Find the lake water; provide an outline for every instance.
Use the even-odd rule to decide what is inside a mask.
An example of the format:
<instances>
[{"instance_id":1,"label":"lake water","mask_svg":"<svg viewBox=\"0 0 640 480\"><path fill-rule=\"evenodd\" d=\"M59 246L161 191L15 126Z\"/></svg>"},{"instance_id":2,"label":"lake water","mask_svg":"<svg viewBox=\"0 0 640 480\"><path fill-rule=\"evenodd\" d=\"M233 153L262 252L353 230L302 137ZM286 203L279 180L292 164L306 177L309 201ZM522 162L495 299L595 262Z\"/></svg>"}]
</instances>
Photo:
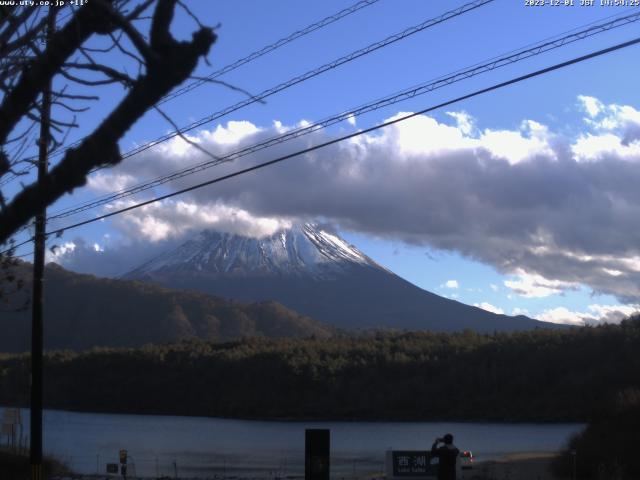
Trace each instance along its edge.
<instances>
[{"instance_id":1,"label":"lake water","mask_svg":"<svg viewBox=\"0 0 640 480\"><path fill-rule=\"evenodd\" d=\"M302 475L304 470L304 436L306 428L326 428L331 430L331 467L333 477L348 476L382 471L386 449L427 450L435 438L449 432L455 436L455 444L462 450L472 450L478 461L498 458L512 452L541 452L556 451L563 447L570 436L584 429L584 424L527 424L408 422L296 422L232 420L215 418L82 413L48 410L44 414L44 451L68 463L73 469L81 473L105 473L106 463L118 463L118 449L127 449L137 475L148 476L160 475L209 478L220 477L265 477ZM28 435L29 411L23 408L24 433Z\"/></svg>"}]
</instances>

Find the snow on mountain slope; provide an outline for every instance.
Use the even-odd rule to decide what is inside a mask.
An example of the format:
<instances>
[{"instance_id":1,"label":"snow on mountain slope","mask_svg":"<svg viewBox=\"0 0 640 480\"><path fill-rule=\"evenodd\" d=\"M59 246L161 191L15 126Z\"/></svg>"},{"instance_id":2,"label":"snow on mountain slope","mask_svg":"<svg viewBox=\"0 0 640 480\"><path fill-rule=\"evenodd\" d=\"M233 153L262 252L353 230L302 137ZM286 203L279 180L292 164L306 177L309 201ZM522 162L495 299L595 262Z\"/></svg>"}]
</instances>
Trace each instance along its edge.
<instances>
[{"instance_id":1,"label":"snow on mountain slope","mask_svg":"<svg viewBox=\"0 0 640 480\"><path fill-rule=\"evenodd\" d=\"M449 299L421 289L380 266L357 249L335 235L312 224L301 224L278 232L268 237L256 238L206 231L175 249L159 256L127 274L125 278L140 280L182 290L193 290L242 301L275 300L299 313L343 329L384 328L415 330L454 331L469 328L481 332L508 331L542 327L546 324L523 317L510 317L493 313Z\"/></svg>"},{"instance_id":2,"label":"snow on mountain slope","mask_svg":"<svg viewBox=\"0 0 640 480\"><path fill-rule=\"evenodd\" d=\"M336 236L312 224L298 224L289 229L279 231L271 236L262 238L253 238L211 231L203 231L196 238L185 243L173 250L162 254L128 273L125 277L138 278L169 270L179 272L189 271L236 276L249 275L267 275L308 276L318 279L337 273L351 266L370 266L378 269L385 270L353 246Z\"/></svg>"}]
</instances>

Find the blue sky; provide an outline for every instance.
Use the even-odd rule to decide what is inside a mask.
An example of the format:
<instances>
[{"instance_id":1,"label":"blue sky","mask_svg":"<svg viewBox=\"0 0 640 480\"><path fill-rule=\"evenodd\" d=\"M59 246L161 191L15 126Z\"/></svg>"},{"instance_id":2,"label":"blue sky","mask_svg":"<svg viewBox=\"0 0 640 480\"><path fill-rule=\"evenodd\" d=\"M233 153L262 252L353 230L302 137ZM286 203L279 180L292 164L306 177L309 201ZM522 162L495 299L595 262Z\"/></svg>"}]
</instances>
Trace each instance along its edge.
<instances>
[{"instance_id":1,"label":"blue sky","mask_svg":"<svg viewBox=\"0 0 640 480\"><path fill-rule=\"evenodd\" d=\"M65 233L50 243L61 246L51 258L73 269L115 275L207 226L267 233L283 220L316 219L333 223L344 237L369 256L420 287L468 303L509 314L522 313L548 320L582 323L629 314L640 301L638 254L633 236L638 199L629 183L640 164L640 91L637 87L640 47L636 46L439 110L413 122L284 165L165 204ZM498 0L314 78L190 133L194 140L218 154L299 125L301 121L316 121L367 102L611 16L635 12L634 8L593 6L526 6L524 1ZM380 0L374 4L236 70L220 79L256 94L293 77L461 5L463 1ZM188 2L202 23L221 26L207 65L201 63L197 74L205 75L356 2L349 1ZM279 149L279 153L378 124L403 112L416 111L522 74L633 38L639 33L635 23L354 119ZM87 186L50 208L52 212L204 159L178 139L95 176ZM220 85L208 84L161 106L178 125L184 125L244 99L244 95ZM172 129L156 112L148 112L120 143L123 151L161 135ZM209 170L136 198L140 199L205 180L275 155L270 151L222 168ZM70 141L86 134L123 93L116 87L100 91L102 100L85 116ZM181 12L175 21L175 35L187 37L197 26ZM53 224L58 227L105 212L100 209Z\"/></svg>"}]
</instances>

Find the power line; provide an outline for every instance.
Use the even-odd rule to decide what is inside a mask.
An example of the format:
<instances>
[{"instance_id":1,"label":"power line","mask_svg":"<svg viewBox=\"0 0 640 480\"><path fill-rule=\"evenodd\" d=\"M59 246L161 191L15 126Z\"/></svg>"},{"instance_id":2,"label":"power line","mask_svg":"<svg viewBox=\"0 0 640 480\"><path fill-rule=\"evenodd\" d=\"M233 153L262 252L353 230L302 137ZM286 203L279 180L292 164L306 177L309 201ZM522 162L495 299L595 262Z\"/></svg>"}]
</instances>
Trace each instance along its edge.
<instances>
[{"instance_id":1,"label":"power line","mask_svg":"<svg viewBox=\"0 0 640 480\"><path fill-rule=\"evenodd\" d=\"M200 86L234 70L279 48L311 33L327 26L339 20L360 10L376 3L381 0L361 0L353 5L295 32L272 43L213 72L207 76L166 95L157 104L161 104L176 98ZM19 176L27 173L34 168L33 164L10 177L0 182L0 187L4 186ZM86 137L84 137L63 148L51 151L50 155L56 156L71 148L78 146ZM70 13L59 19L62 21L74 13ZM32 160L27 158L20 161Z\"/></svg>"},{"instance_id":2,"label":"power line","mask_svg":"<svg viewBox=\"0 0 640 480\"><path fill-rule=\"evenodd\" d=\"M443 87L544 53L609 30L640 20L640 11L605 23L599 24L566 36L536 44L531 47L514 51L506 56L495 57L490 60L439 78L431 82L415 86L323 120L252 145L212 161L207 161L143 183L107 195L51 215L49 219L61 219L106 204L113 201L131 196L178 179L239 158L278 144L303 136L343 121L352 116L359 116L435 90Z\"/></svg>"},{"instance_id":3,"label":"power line","mask_svg":"<svg viewBox=\"0 0 640 480\"><path fill-rule=\"evenodd\" d=\"M150 142L145 143L128 151L121 156L123 160L208 123L209 123L249 105L262 101L266 98L319 75L406 38L412 35L478 8L496 0L475 0L457 8L425 21L351 53L286 81L263 91L256 95L211 114L184 127L164 135ZM58 155L80 144L83 138L63 150L59 150L52 155ZM105 167L97 167L90 172L93 173Z\"/></svg>"},{"instance_id":4,"label":"power line","mask_svg":"<svg viewBox=\"0 0 640 480\"><path fill-rule=\"evenodd\" d=\"M473 92L402 117L350 134L304 149L277 158L204 182L164 195L87 220L48 232L47 235L61 234L68 230L92 223L185 193L273 165L298 156L303 155L328 146L405 121L411 118L490 92L585 61L600 56L635 45L640 43L640 36L632 40L603 49L514 78Z\"/></svg>"},{"instance_id":5,"label":"power line","mask_svg":"<svg viewBox=\"0 0 640 480\"><path fill-rule=\"evenodd\" d=\"M0 252L0 256L4 255L22 246L30 243L34 241L34 237L33 236L28 239L10 247ZM28 253L32 255L33 252Z\"/></svg>"},{"instance_id":6,"label":"power line","mask_svg":"<svg viewBox=\"0 0 640 480\"><path fill-rule=\"evenodd\" d=\"M161 196L119 210L48 232L47 236L62 234L66 231L98 221L191 191L245 174L334 144L368 133L372 132L426 113L493 91L582 62L640 43L640 37L563 62L478 90L466 95L421 110L360 131L337 138L312 147L294 152L254 166L250 167ZM34 240L30 239L12 247L16 248ZM1 255L8 253L11 249L0 252Z\"/></svg>"},{"instance_id":7,"label":"power line","mask_svg":"<svg viewBox=\"0 0 640 480\"><path fill-rule=\"evenodd\" d=\"M416 25L339 58L263 91L260 93L189 124L178 131L174 131L130 150L121 156L123 160L173 138L220 118L247 106L260 101L284 90L345 64L434 26L490 3L496 0L475 0Z\"/></svg>"},{"instance_id":8,"label":"power line","mask_svg":"<svg viewBox=\"0 0 640 480\"><path fill-rule=\"evenodd\" d=\"M11 259L12 258L22 258L34 255L32 251L18 255L12 255Z\"/></svg>"},{"instance_id":9,"label":"power line","mask_svg":"<svg viewBox=\"0 0 640 480\"><path fill-rule=\"evenodd\" d=\"M289 35L246 56L213 72L205 77L189 84L168 94L160 100L159 104L169 101L190 91L208 82L232 71L239 67L271 52L295 40L335 22L366 7L370 6L380 0L362 0L351 6L325 18L302 29L294 32Z\"/></svg>"},{"instance_id":10,"label":"power line","mask_svg":"<svg viewBox=\"0 0 640 480\"><path fill-rule=\"evenodd\" d=\"M33 249L21 254L12 254L10 258L22 258L34 255ZM34 237L31 238L19 244L10 248L15 252L21 245L25 245L34 241ZM52 238L48 237L46 240L46 245L50 251L54 251L55 248L57 248L56 245L49 246L51 243ZM0 252L0 255L3 255L9 251Z\"/></svg>"}]
</instances>

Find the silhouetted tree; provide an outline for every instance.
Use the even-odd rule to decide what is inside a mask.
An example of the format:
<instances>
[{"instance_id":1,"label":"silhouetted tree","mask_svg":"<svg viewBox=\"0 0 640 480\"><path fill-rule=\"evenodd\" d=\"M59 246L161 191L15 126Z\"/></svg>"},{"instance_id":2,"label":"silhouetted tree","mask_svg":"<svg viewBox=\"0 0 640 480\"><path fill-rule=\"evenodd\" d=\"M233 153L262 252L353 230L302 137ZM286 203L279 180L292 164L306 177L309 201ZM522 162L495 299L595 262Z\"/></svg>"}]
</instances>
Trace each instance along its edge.
<instances>
[{"instance_id":1,"label":"silhouetted tree","mask_svg":"<svg viewBox=\"0 0 640 480\"><path fill-rule=\"evenodd\" d=\"M617 325L485 335L465 333L447 334L426 332L382 333L353 337L339 334L329 339L251 339L230 343L214 343L194 339L170 345L149 345L136 349L97 348L83 353L51 352L47 355L46 401L51 408L117 412L280 418L543 421L586 421L599 418L611 423L610 398L617 399L613 423L603 424L613 436L620 421L629 426L630 439L638 439L637 409L630 410L640 399L640 322L636 318ZM21 404L28 385L26 355L0 355L0 404Z\"/></svg>"},{"instance_id":2,"label":"silhouetted tree","mask_svg":"<svg viewBox=\"0 0 640 480\"><path fill-rule=\"evenodd\" d=\"M96 167L114 165L122 160L117 142L142 115L175 87L191 76L200 59L206 56L216 37L212 29L199 24L190 41L177 41L170 31L177 5L193 15L179 0L90 0L82 5L57 12L54 7L14 6L0 6L0 182L25 172L32 160L23 156L32 143L40 120L40 95L50 80L54 80L53 103L67 114L51 119L52 134L47 143L50 150L63 147L68 129L78 126L78 118L88 107L83 103L98 100L102 85L121 84L125 94L100 123L94 125L83 139L66 150L60 159L42 179L23 187L9 200L0 192L0 245L4 244L41 209L51 204L63 195L85 184L87 176ZM48 41L44 41L49 15L60 14L61 26L51 33ZM74 93L74 85L96 89L90 95ZM130 75L122 65L132 61L137 65L137 75ZM63 19L62 12L71 15ZM148 25L148 33L141 30Z\"/></svg>"}]
</instances>

